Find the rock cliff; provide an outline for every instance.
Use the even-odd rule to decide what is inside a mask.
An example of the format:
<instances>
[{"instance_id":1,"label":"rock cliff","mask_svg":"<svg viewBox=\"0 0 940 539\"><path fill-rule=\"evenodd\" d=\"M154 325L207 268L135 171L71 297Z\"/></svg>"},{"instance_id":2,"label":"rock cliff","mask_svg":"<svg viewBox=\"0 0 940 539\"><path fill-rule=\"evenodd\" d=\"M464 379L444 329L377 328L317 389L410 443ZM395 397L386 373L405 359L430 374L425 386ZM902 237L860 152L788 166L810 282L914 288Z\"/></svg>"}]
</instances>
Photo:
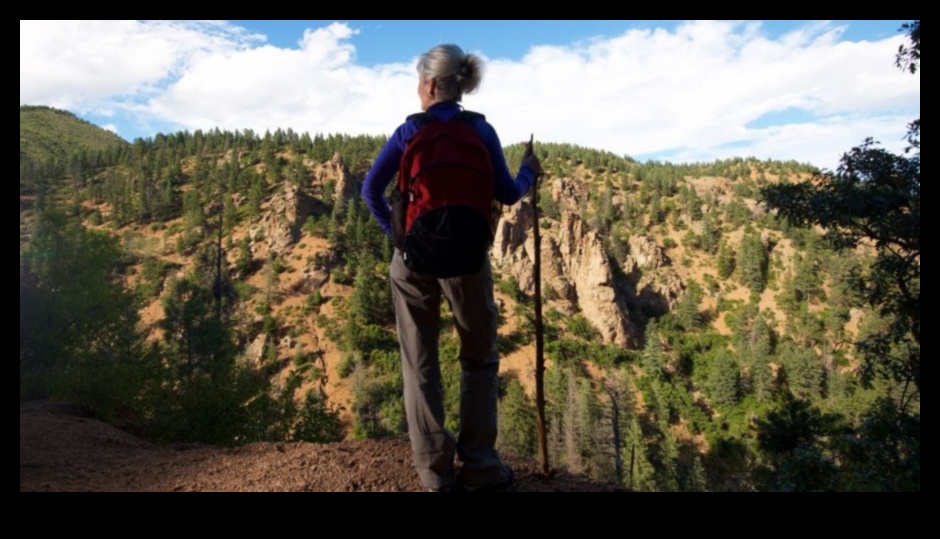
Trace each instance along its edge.
<instances>
[{"instance_id":1,"label":"rock cliff","mask_svg":"<svg viewBox=\"0 0 940 539\"><path fill-rule=\"evenodd\" d=\"M565 300L573 310L580 310L599 332L604 342L626 347L630 344L633 331L625 300L614 283L613 274L600 237L574 212L564 211L558 224L544 219L542 234L542 260L543 296ZM522 291L528 295L534 292L533 270L534 242L532 235L532 205L527 199L505 211L497 226L492 257L494 266L516 279Z\"/></svg>"}]
</instances>

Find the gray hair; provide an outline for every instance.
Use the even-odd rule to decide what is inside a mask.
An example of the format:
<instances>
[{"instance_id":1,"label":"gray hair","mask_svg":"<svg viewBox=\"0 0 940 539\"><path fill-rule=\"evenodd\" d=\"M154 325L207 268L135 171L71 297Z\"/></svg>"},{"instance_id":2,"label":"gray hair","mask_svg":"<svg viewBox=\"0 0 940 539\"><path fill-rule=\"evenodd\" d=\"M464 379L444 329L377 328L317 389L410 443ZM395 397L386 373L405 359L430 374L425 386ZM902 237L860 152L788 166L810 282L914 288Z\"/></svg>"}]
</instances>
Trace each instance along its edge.
<instances>
[{"instance_id":1,"label":"gray hair","mask_svg":"<svg viewBox=\"0 0 940 539\"><path fill-rule=\"evenodd\" d=\"M464 53L461 48L453 44L443 44L434 47L420 56L417 65L417 69L420 79L426 81L432 79L436 81L438 91L444 101L460 101L464 93L471 93L477 89L482 78L483 62L478 56Z\"/></svg>"}]
</instances>

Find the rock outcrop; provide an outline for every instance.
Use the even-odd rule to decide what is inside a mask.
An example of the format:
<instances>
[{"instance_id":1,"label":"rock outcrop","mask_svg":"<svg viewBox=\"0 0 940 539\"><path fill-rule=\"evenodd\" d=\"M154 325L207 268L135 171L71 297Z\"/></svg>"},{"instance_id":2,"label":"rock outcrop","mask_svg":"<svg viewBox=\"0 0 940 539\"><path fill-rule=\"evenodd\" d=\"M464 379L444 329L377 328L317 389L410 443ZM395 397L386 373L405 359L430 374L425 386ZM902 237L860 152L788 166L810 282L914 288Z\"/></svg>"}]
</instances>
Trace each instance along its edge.
<instances>
[{"instance_id":1,"label":"rock outcrop","mask_svg":"<svg viewBox=\"0 0 940 539\"><path fill-rule=\"evenodd\" d=\"M629 251L623 266L623 270L628 276L636 273L655 269L670 265L670 260L661 246L657 244L651 236L645 235L636 235L630 237L628 241Z\"/></svg>"},{"instance_id":2,"label":"rock outcrop","mask_svg":"<svg viewBox=\"0 0 940 539\"><path fill-rule=\"evenodd\" d=\"M307 217L313 213L316 202L299 187L295 185L287 184L283 192L272 197L269 209L264 215L259 223L251 229L250 236L254 241L260 232L270 251L279 255L296 242L300 229Z\"/></svg>"},{"instance_id":3,"label":"rock outcrop","mask_svg":"<svg viewBox=\"0 0 940 539\"><path fill-rule=\"evenodd\" d=\"M334 206L343 209L350 200L359 196L359 187L358 183L352 176L341 155L337 152L330 161L324 164L323 172L325 176L335 178Z\"/></svg>"},{"instance_id":4,"label":"rock outcrop","mask_svg":"<svg viewBox=\"0 0 940 539\"><path fill-rule=\"evenodd\" d=\"M260 365L267 345L267 334L261 333L255 337L255 339L249 344L244 353L245 358L249 365L256 366Z\"/></svg>"},{"instance_id":5,"label":"rock outcrop","mask_svg":"<svg viewBox=\"0 0 940 539\"><path fill-rule=\"evenodd\" d=\"M646 316L661 316L677 306L679 300L684 292L685 286L680 276L671 266L671 262L664 250L650 235L636 235L628 238L629 250L622 269L629 278L629 288L632 304Z\"/></svg>"},{"instance_id":6,"label":"rock outcrop","mask_svg":"<svg viewBox=\"0 0 940 539\"><path fill-rule=\"evenodd\" d=\"M316 269L312 263L303 269L303 277L297 282L296 291L306 294L311 294L320 289L329 279L329 273L323 269Z\"/></svg>"},{"instance_id":7,"label":"rock outcrop","mask_svg":"<svg viewBox=\"0 0 940 539\"><path fill-rule=\"evenodd\" d=\"M574 212L564 211L560 221L543 230L541 247L543 294L547 297L561 298L568 301L573 309L579 309L599 332L604 342L624 346L630 343L633 332L624 299L613 282L613 274L600 237ZM493 253L494 265L515 278L523 292L529 294L534 293L533 270L534 241L532 237L532 215L530 202L526 200L506 211L500 220L496 232Z\"/></svg>"}]
</instances>

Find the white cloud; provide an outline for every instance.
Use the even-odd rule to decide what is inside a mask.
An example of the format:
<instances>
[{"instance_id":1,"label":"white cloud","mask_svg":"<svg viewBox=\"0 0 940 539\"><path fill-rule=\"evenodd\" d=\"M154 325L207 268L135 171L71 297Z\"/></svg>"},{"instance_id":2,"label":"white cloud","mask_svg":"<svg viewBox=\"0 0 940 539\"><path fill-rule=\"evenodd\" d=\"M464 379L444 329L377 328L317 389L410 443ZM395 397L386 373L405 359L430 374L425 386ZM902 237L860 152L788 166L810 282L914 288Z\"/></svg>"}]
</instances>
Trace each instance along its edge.
<instances>
[{"instance_id":1,"label":"white cloud","mask_svg":"<svg viewBox=\"0 0 940 539\"><path fill-rule=\"evenodd\" d=\"M290 127L300 132L355 132L384 133L393 128L396 121L402 119L404 111L413 109L418 104L404 101L414 95L413 69L401 64L370 69L354 64L355 48L348 42L355 32L347 26L335 23L325 28L306 31L296 50L268 46L208 55L192 63L189 69L162 94L149 103L153 113L189 128L219 127L229 129L249 127L257 131Z\"/></svg>"},{"instance_id":2,"label":"white cloud","mask_svg":"<svg viewBox=\"0 0 940 539\"><path fill-rule=\"evenodd\" d=\"M26 21L20 20L20 104L43 104L65 108L89 108L121 99L135 99L160 92L160 81L186 70L192 61L204 56L247 47L263 38L250 35L242 29L223 22L209 21Z\"/></svg>"},{"instance_id":3,"label":"white cloud","mask_svg":"<svg viewBox=\"0 0 940 539\"><path fill-rule=\"evenodd\" d=\"M894 149L900 149L905 123L919 114L919 76L906 75L893 66L893 56L903 36L875 42L842 42L842 28L821 21L776 39L768 38L757 23L703 21L683 24L675 30L636 30L571 46L534 46L522 60L489 60L481 91L466 98L466 107L486 113L505 143L525 140L532 131L538 140L566 142L637 156L666 153L671 161L705 160L736 155L794 159L832 168L843 151L872 135ZM306 31L295 48L279 48L226 23L21 21L21 102L98 111L135 110L141 124L171 125L186 129L291 128L299 132L390 133L407 114L418 109L414 60L366 68L356 63L356 31L340 23ZM790 125L748 126L763 116L787 110L802 112Z\"/></svg>"},{"instance_id":4,"label":"white cloud","mask_svg":"<svg viewBox=\"0 0 940 539\"><path fill-rule=\"evenodd\" d=\"M504 139L521 140L534 130L538 139L564 141L638 156L675 149L677 156L696 155L706 160L727 154L722 148L734 142L734 154L794 159L832 167L842 152L869 134L892 143L908 118L890 126L870 118L900 112L919 114L919 79L900 73L892 63L900 39L852 43L838 41L840 29L819 26L772 40L762 36L753 25L707 22L683 24L676 32L638 30L582 47L535 47L521 63L501 61L491 63L490 82L479 108L498 111ZM773 129L754 129L746 126L764 115L796 107L818 121ZM839 148L835 153L821 155L819 148ZM776 147L794 152L783 156Z\"/></svg>"}]
</instances>

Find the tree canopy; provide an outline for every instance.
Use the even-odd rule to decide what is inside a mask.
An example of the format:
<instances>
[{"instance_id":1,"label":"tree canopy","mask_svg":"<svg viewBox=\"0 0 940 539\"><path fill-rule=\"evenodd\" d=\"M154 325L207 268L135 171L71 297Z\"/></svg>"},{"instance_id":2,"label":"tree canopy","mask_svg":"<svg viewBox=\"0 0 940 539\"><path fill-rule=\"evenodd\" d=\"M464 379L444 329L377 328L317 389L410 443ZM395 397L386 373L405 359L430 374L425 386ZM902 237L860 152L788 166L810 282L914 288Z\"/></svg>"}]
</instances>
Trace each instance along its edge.
<instances>
[{"instance_id":1,"label":"tree canopy","mask_svg":"<svg viewBox=\"0 0 940 539\"><path fill-rule=\"evenodd\" d=\"M864 298L893 320L885 330L859 343L867 363L869 376L879 373L920 386L920 122L919 117L908 125L908 149L902 154L894 154L880 147L870 138L844 154L836 171L826 171L809 182L771 185L763 189L764 201L792 223L800 226L817 225L826 228L826 236L837 249L865 246L877 249L877 257L866 278L860 282ZM914 74L920 63L920 20L901 27L908 32L910 45L899 48L896 64Z\"/></svg>"}]
</instances>

